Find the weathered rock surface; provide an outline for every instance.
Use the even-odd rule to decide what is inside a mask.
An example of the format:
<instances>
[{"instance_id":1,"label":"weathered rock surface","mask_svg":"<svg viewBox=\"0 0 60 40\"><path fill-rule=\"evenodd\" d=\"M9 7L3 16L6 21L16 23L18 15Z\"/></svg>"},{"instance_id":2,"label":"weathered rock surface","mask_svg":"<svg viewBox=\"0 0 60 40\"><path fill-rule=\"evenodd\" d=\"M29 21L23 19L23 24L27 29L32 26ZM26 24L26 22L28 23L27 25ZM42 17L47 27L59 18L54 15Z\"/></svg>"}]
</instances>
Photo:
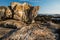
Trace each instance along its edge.
<instances>
[{"instance_id":1,"label":"weathered rock surface","mask_svg":"<svg viewBox=\"0 0 60 40\"><path fill-rule=\"evenodd\" d=\"M60 30L59 32L60 28L60 25L59 27L60 24L57 24L54 23L47 19L49 18L50 19L49 17L43 17L41 18L42 17L37 17L37 13L39 9L39 6L33 6L27 3L23 3L23 4L16 2L12 2L10 6L6 7L2 6L4 7L0 7L0 15L1 13L0 17L1 21L0 19L0 40L59 40L60 36ZM35 22L34 23L34 21L35 21Z\"/></svg>"},{"instance_id":2,"label":"weathered rock surface","mask_svg":"<svg viewBox=\"0 0 60 40\"><path fill-rule=\"evenodd\" d=\"M37 11L39 10L39 6L32 6L27 3L19 4L21 3L14 2L12 4L11 2L11 7L14 12L14 18L13 16L14 19L26 22L31 21L37 16Z\"/></svg>"},{"instance_id":3,"label":"weathered rock surface","mask_svg":"<svg viewBox=\"0 0 60 40\"><path fill-rule=\"evenodd\" d=\"M8 8L10 7L0 6L0 20L5 20L7 18L12 18L12 13L10 9Z\"/></svg>"},{"instance_id":4,"label":"weathered rock surface","mask_svg":"<svg viewBox=\"0 0 60 40\"><path fill-rule=\"evenodd\" d=\"M2 32L3 34L2 34L3 36L2 36L0 34L1 38L0 38L1 40L56 40L56 38L54 34L50 29L48 29L47 27L43 27L40 25L36 23L33 24L31 24L27 26L27 25L22 27L22 26L20 28L16 28L16 29L10 29L10 31L9 32L8 31L6 32L6 31L8 28L7 28L5 30L4 29L1 29L5 31L4 33ZM3 35L5 33L5 35ZM13 25L13 24L12 24Z\"/></svg>"}]
</instances>

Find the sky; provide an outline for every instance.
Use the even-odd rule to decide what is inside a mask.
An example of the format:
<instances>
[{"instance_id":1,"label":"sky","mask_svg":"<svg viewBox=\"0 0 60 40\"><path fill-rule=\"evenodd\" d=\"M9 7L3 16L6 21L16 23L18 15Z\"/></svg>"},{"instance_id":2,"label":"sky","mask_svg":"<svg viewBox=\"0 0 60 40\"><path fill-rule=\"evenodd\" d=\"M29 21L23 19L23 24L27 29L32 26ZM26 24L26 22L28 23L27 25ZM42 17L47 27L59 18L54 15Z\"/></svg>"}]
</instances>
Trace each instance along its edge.
<instances>
[{"instance_id":1,"label":"sky","mask_svg":"<svg viewBox=\"0 0 60 40\"><path fill-rule=\"evenodd\" d=\"M9 6L11 2L21 2L19 3L27 2L32 5L35 6L40 6L40 11L39 9L38 13L43 14L60 14L60 0L0 0L0 6Z\"/></svg>"}]
</instances>

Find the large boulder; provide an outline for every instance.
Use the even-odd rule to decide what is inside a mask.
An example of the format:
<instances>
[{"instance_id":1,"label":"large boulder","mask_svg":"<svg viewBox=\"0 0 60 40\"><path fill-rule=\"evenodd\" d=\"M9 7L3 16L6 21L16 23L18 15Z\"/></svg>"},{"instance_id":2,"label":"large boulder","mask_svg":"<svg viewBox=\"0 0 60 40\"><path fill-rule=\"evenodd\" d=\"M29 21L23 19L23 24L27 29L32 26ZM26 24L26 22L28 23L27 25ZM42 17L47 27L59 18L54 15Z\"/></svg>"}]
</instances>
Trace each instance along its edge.
<instances>
[{"instance_id":1,"label":"large boulder","mask_svg":"<svg viewBox=\"0 0 60 40\"><path fill-rule=\"evenodd\" d=\"M10 9L8 8L10 7L0 6L0 20L5 20L7 18L11 18L12 17L12 13Z\"/></svg>"},{"instance_id":2,"label":"large boulder","mask_svg":"<svg viewBox=\"0 0 60 40\"><path fill-rule=\"evenodd\" d=\"M13 10L15 6L18 5L22 5L18 2L11 2L10 5Z\"/></svg>"},{"instance_id":3,"label":"large boulder","mask_svg":"<svg viewBox=\"0 0 60 40\"><path fill-rule=\"evenodd\" d=\"M29 21L33 23L36 22L34 20L37 16L39 8L39 6L31 6L30 11L28 13Z\"/></svg>"},{"instance_id":4,"label":"large boulder","mask_svg":"<svg viewBox=\"0 0 60 40\"><path fill-rule=\"evenodd\" d=\"M34 22L34 20L37 15L38 9L39 11L39 6L33 6L27 3L21 3L23 4L16 2L12 2L10 6L6 7L4 6L0 6L0 20L11 19L13 19L25 22L26 23L31 22L29 23Z\"/></svg>"},{"instance_id":5,"label":"large boulder","mask_svg":"<svg viewBox=\"0 0 60 40\"><path fill-rule=\"evenodd\" d=\"M16 2L12 2L11 5L11 7L14 12L14 17L12 18L22 21L27 22L34 19L37 15L37 11L39 10L39 6L35 6L37 7L33 6L29 5L31 4L26 3L20 4Z\"/></svg>"}]
</instances>

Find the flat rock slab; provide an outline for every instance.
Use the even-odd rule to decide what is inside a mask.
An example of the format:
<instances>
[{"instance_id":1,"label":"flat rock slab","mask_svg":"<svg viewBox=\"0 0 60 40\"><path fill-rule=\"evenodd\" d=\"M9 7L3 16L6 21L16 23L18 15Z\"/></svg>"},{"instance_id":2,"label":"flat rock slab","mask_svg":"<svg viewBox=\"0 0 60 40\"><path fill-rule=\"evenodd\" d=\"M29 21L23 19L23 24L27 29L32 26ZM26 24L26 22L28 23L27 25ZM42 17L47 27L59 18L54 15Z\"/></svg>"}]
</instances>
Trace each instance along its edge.
<instances>
[{"instance_id":1,"label":"flat rock slab","mask_svg":"<svg viewBox=\"0 0 60 40\"><path fill-rule=\"evenodd\" d=\"M22 25L25 24L18 21L11 20L7 20L7 21L0 22L0 24L2 24L5 26L2 26L0 25L0 40L57 40L54 38L56 38L54 33L48 28L46 26L42 27L44 26L41 26L41 24L35 23L33 23L29 25ZM15 27L19 27L15 29L12 28L11 24L14 25L16 26L13 26L13 27L17 26ZM9 26L5 25L7 24L9 24ZM11 28L8 27L11 26ZM13 24L13 23L14 23L15 24ZM19 24L19 25L18 26L18 24ZM6 28L6 26L7 26L7 27Z\"/></svg>"},{"instance_id":2,"label":"flat rock slab","mask_svg":"<svg viewBox=\"0 0 60 40\"><path fill-rule=\"evenodd\" d=\"M0 27L0 38L4 36L4 35L8 33L13 29L5 28Z\"/></svg>"}]
</instances>

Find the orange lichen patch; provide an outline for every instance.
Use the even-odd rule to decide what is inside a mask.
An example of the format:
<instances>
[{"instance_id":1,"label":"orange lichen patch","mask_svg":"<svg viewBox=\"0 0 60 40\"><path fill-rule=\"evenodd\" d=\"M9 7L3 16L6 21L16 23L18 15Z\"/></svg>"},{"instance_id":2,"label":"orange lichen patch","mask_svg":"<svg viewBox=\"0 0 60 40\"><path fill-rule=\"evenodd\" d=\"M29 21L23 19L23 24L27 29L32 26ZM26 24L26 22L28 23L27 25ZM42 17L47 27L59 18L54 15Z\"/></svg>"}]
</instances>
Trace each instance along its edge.
<instances>
[{"instance_id":1,"label":"orange lichen patch","mask_svg":"<svg viewBox=\"0 0 60 40\"><path fill-rule=\"evenodd\" d=\"M23 10L23 6L21 5L17 5L15 9L16 10L20 11Z\"/></svg>"},{"instance_id":2,"label":"orange lichen patch","mask_svg":"<svg viewBox=\"0 0 60 40\"><path fill-rule=\"evenodd\" d=\"M14 15L15 20L17 16L18 20L19 19L21 19L24 13L23 6L19 5L17 5L14 11L15 14ZM21 18L19 18L19 17L20 17Z\"/></svg>"},{"instance_id":3,"label":"orange lichen patch","mask_svg":"<svg viewBox=\"0 0 60 40\"><path fill-rule=\"evenodd\" d=\"M9 13L12 12L8 9L7 8L6 13Z\"/></svg>"},{"instance_id":4,"label":"orange lichen patch","mask_svg":"<svg viewBox=\"0 0 60 40\"><path fill-rule=\"evenodd\" d=\"M20 5L20 3L16 2L11 2L11 4L10 4L12 8L13 9L16 5Z\"/></svg>"},{"instance_id":5,"label":"orange lichen patch","mask_svg":"<svg viewBox=\"0 0 60 40\"><path fill-rule=\"evenodd\" d=\"M29 8L32 6L26 3L23 3L23 6L25 10L31 9Z\"/></svg>"},{"instance_id":6,"label":"orange lichen patch","mask_svg":"<svg viewBox=\"0 0 60 40\"><path fill-rule=\"evenodd\" d=\"M6 16L7 17L12 17L12 13L10 9L8 7L6 11L5 10Z\"/></svg>"}]
</instances>

